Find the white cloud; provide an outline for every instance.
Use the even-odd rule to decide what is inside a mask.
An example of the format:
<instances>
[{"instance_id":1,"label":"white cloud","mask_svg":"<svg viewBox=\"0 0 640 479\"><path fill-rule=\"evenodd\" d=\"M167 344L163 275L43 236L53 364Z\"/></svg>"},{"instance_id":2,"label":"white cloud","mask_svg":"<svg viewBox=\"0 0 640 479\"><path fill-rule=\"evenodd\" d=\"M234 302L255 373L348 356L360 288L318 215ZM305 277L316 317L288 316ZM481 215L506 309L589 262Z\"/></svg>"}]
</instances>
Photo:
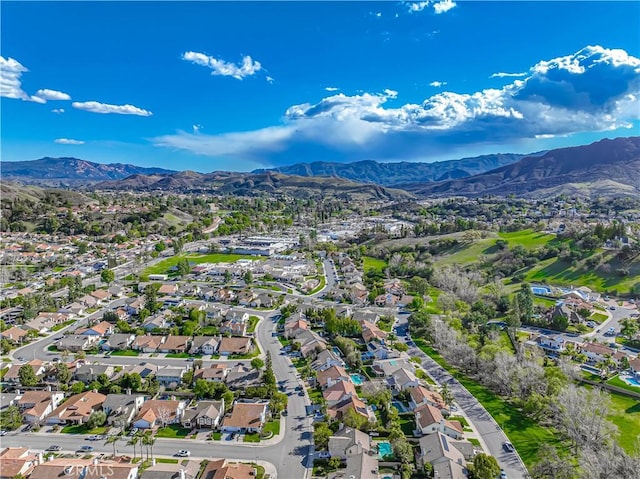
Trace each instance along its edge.
<instances>
[{"instance_id":1,"label":"white cloud","mask_svg":"<svg viewBox=\"0 0 640 479\"><path fill-rule=\"evenodd\" d=\"M71 96L66 93L54 90L46 89L41 89L36 92L35 96L45 100L71 100Z\"/></svg>"},{"instance_id":2,"label":"white cloud","mask_svg":"<svg viewBox=\"0 0 640 479\"><path fill-rule=\"evenodd\" d=\"M429 82L429 86L435 87L438 88L447 85L447 82L438 81L434 81L430 83Z\"/></svg>"},{"instance_id":3,"label":"white cloud","mask_svg":"<svg viewBox=\"0 0 640 479\"><path fill-rule=\"evenodd\" d=\"M60 109L56 109L50 110L54 113L59 114L61 114L65 112L65 110L61 108Z\"/></svg>"},{"instance_id":4,"label":"white cloud","mask_svg":"<svg viewBox=\"0 0 640 479\"><path fill-rule=\"evenodd\" d=\"M408 5L408 10L410 13L414 13L423 11L426 7L428 7L431 2L429 1L421 1L419 2L410 2Z\"/></svg>"},{"instance_id":5,"label":"white cloud","mask_svg":"<svg viewBox=\"0 0 640 479\"><path fill-rule=\"evenodd\" d=\"M10 57L5 59L3 56L0 56L0 96L3 97L15 99L21 99L27 101L31 100L28 94L22 89L21 80L22 73L26 72L29 70L16 60Z\"/></svg>"},{"instance_id":6,"label":"white cloud","mask_svg":"<svg viewBox=\"0 0 640 479\"><path fill-rule=\"evenodd\" d=\"M458 5L452 0L441 0L433 4L434 12L437 14L441 14L446 12L452 9Z\"/></svg>"},{"instance_id":7,"label":"white cloud","mask_svg":"<svg viewBox=\"0 0 640 479\"><path fill-rule=\"evenodd\" d=\"M337 87L325 87L325 91L332 92L338 91L340 89Z\"/></svg>"},{"instance_id":8,"label":"white cloud","mask_svg":"<svg viewBox=\"0 0 640 479\"><path fill-rule=\"evenodd\" d=\"M194 124L192 127L194 133L198 133L202 128L202 125L198 124Z\"/></svg>"},{"instance_id":9,"label":"white cloud","mask_svg":"<svg viewBox=\"0 0 640 479\"><path fill-rule=\"evenodd\" d=\"M266 76L266 81L271 84L272 84L276 81L275 80L274 78L270 76Z\"/></svg>"},{"instance_id":10,"label":"white cloud","mask_svg":"<svg viewBox=\"0 0 640 479\"><path fill-rule=\"evenodd\" d=\"M114 105L102 103L94 101L90 101L86 102L73 102L72 107L82 110L102 114L120 114L127 115L148 116L152 116L152 112L132 105Z\"/></svg>"},{"instance_id":11,"label":"white cloud","mask_svg":"<svg viewBox=\"0 0 640 479\"><path fill-rule=\"evenodd\" d=\"M398 94L391 89L381 93L364 93L348 96L341 93L326 97L315 103L305 103L291 106L285 112L282 124L253 131L212 135L180 133L154 138L155 145L187 150L203 155L232 158L241 161L258 161L270 165L287 163L294 157L304 157L309 160L355 161L361 159L397 160L423 158L428 155L462 145L489 145L592 131L605 131L627 126L640 117L640 60L621 50L610 50L599 47L587 47L573 55L539 62L530 69L525 79L518 79L499 89L486 89L471 93L440 92L420 102L391 107L386 104Z\"/></svg>"},{"instance_id":12,"label":"white cloud","mask_svg":"<svg viewBox=\"0 0 640 479\"><path fill-rule=\"evenodd\" d=\"M72 139L63 138L59 138L54 140L54 142L58 144L71 145L80 145L85 144L85 141Z\"/></svg>"},{"instance_id":13,"label":"white cloud","mask_svg":"<svg viewBox=\"0 0 640 479\"><path fill-rule=\"evenodd\" d=\"M239 80L255 74L262 69L260 62L254 60L249 56L244 56L240 65L224 61L202 53L190 51L182 54L182 59L193 63L199 65L207 67L212 70L212 75L221 76L230 76Z\"/></svg>"},{"instance_id":14,"label":"white cloud","mask_svg":"<svg viewBox=\"0 0 640 479\"><path fill-rule=\"evenodd\" d=\"M495 78L514 77L523 77L527 75L527 72L515 73L498 72L493 74L488 78Z\"/></svg>"}]
</instances>

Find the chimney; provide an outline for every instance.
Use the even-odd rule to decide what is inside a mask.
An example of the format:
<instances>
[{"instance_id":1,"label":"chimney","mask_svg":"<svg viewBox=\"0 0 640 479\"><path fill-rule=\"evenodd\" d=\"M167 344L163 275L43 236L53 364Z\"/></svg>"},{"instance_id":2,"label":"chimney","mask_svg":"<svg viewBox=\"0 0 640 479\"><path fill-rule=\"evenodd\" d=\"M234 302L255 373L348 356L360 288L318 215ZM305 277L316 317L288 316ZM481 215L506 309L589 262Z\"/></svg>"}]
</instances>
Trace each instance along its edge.
<instances>
[{"instance_id":1,"label":"chimney","mask_svg":"<svg viewBox=\"0 0 640 479\"><path fill-rule=\"evenodd\" d=\"M180 469L180 479L186 479L186 477L184 469Z\"/></svg>"},{"instance_id":2,"label":"chimney","mask_svg":"<svg viewBox=\"0 0 640 479\"><path fill-rule=\"evenodd\" d=\"M94 458L92 462L94 466L95 465L98 465L99 463L99 462L98 458Z\"/></svg>"}]
</instances>

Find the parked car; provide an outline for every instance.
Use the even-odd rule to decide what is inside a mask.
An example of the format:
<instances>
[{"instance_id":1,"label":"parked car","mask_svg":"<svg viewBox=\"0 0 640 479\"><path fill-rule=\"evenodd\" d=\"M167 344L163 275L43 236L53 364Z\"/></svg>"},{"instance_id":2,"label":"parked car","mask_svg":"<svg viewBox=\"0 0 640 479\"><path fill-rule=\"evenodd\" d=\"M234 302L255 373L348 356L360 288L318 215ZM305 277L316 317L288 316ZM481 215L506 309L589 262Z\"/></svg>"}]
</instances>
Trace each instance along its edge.
<instances>
[{"instance_id":1,"label":"parked car","mask_svg":"<svg viewBox=\"0 0 640 479\"><path fill-rule=\"evenodd\" d=\"M56 452L54 451L59 451L61 450L61 446L57 445L51 445L45 450L47 451Z\"/></svg>"},{"instance_id":2,"label":"parked car","mask_svg":"<svg viewBox=\"0 0 640 479\"><path fill-rule=\"evenodd\" d=\"M91 435L86 438L86 440L92 441L96 441L100 440L100 436L96 435Z\"/></svg>"},{"instance_id":3,"label":"parked car","mask_svg":"<svg viewBox=\"0 0 640 479\"><path fill-rule=\"evenodd\" d=\"M176 453L176 456L181 457L189 457L190 455L190 451L186 450L181 450Z\"/></svg>"},{"instance_id":4,"label":"parked car","mask_svg":"<svg viewBox=\"0 0 640 479\"><path fill-rule=\"evenodd\" d=\"M500 475L500 479L507 479L507 475L505 471L502 469L501 468Z\"/></svg>"},{"instance_id":5,"label":"parked car","mask_svg":"<svg viewBox=\"0 0 640 479\"><path fill-rule=\"evenodd\" d=\"M7 432L6 430L0 430L0 436L4 436L8 433Z\"/></svg>"},{"instance_id":6,"label":"parked car","mask_svg":"<svg viewBox=\"0 0 640 479\"><path fill-rule=\"evenodd\" d=\"M79 448L78 451L85 452L91 452L95 449L91 446L84 445Z\"/></svg>"},{"instance_id":7,"label":"parked car","mask_svg":"<svg viewBox=\"0 0 640 479\"><path fill-rule=\"evenodd\" d=\"M505 451L510 452L514 452L515 450L514 446L508 441L507 441L503 443L503 447Z\"/></svg>"}]
</instances>

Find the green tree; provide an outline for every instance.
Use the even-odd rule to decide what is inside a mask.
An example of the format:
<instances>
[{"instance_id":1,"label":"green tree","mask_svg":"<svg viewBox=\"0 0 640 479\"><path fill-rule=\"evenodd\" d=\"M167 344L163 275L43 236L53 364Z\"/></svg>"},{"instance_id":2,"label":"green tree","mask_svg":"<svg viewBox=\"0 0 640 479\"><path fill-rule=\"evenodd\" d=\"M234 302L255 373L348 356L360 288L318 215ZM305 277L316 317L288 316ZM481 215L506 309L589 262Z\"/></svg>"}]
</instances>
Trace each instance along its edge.
<instances>
[{"instance_id":1,"label":"green tree","mask_svg":"<svg viewBox=\"0 0 640 479\"><path fill-rule=\"evenodd\" d=\"M128 440L127 445L132 446L133 448L133 461L135 464L136 454L136 447L140 439L139 435L135 434Z\"/></svg>"},{"instance_id":2,"label":"green tree","mask_svg":"<svg viewBox=\"0 0 640 479\"><path fill-rule=\"evenodd\" d=\"M531 287L528 283L523 283L520 289L516 295L516 300L517 300L520 312L520 321L527 321L531 319L534 314L534 310L533 293Z\"/></svg>"},{"instance_id":3,"label":"green tree","mask_svg":"<svg viewBox=\"0 0 640 479\"><path fill-rule=\"evenodd\" d=\"M442 397L444 404L448 407L450 407L454 400L453 394L451 392L449 388L448 383L445 382L442 387L440 393Z\"/></svg>"},{"instance_id":4,"label":"green tree","mask_svg":"<svg viewBox=\"0 0 640 479\"><path fill-rule=\"evenodd\" d=\"M10 342L6 339L4 338L0 340L0 349L2 353L2 354L6 354L10 351L12 346Z\"/></svg>"},{"instance_id":5,"label":"green tree","mask_svg":"<svg viewBox=\"0 0 640 479\"><path fill-rule=\"evenodd\" d=\"M314 430L313 437L316 450L325 450L328 445L329 437L333 435L333 431L331 430L326 422L319 422L314 424Z\"/></svg>"},{"instance_id":6,"label":"green tree","mask_svg":"<svg viewBox=\"0 0 640 479\"><path fill-rule=\"evenodd\" d=\"M328 464L329 468L334 469L338 469L341 465L341 460L337 457L332 457L328 460Z\"/></svg>"},{"instance_id":7,"label":"green tree","mask_svg":"<svg viewBox=\"0 0 640 479\"><path fill-rule=\"evenodd\" d=\"M120 436L115 435L111 435L106 439L105 444L112 444L113 448L113 455L115 458L116 454L116 443L120 438Z\"/></svg>"},{"instance_id":8,"label":"green tree","mask_svg":"<svg viewBox=\"0 0 640 479\"><path fill-rule=\"evenodd\" d=\"M105 424L107 418L105 412L100 410L92 412L87 420L87 429L93 429L99 427Z\"/></svg>"},{"instance_id":9,"label":"green tree","mask_svg":"<svg viewBox=\"0 0 640 479\"><path fill-rule=\"evenodd\" d=\"M225 270L223 275L224 279L224 283L227 284L231 281L232 277L232 275L229 270Z\"/></svg>"},{"instance_id":10,"label":"green tree","mask_svg":"<svg viewBox=\"0 0 640 479\"><path fill-rule=\"evenodd\" d=\"M67 384L71 381L72 375L69 369L65 363L60 362L56 364L56 378L59 383L63 384Z\"/></svg>"},{"instance_id":11,"label":"green tree","mask_svg":"<svg viewBox=\"0 0 640 479\"><path fill-rule=\"evenodd\" d=\"M145 309L149 311L152 314L156 312L158 308L157 301L157 289L154 284L150 284L145 287L144 292L146 300L145 303Z\"/></svg>"},{"instance_id":12,"label":"green tree","mask_svg":"<svg viewBox=\"0 0 640 479\"><path fill-rule=\"evenodd\" d=\"M261 358L257 357L251 360L251 365L254 369L259 370L261 370L264 366L264 362Z\"/></svg>"},{"instance_id":13,"label":"green tree","mask_svg":"<svg viewBox=\"0 0 640 479\"><path fill-rule=\"evenodd\" d=\"M180 276L184 276L188 275L191 271L191 267L189 262L187 259L183 259L178 262L177 267L178 273Z\"/></svg>"},{"instance_id":14,"label":"green tree","mask_svg":"<svg viewBox=\"0 0 640 479\"><path fill-rule=\"evenodd\" d=\"M101 278L103 282L107 284L111 284L115 279L115 274L113 270L109 269L103 269L101 273Z\"/></svg>"},{"instance_id":15,"label":"green tree","mask_svg":"<svg viewBox=\"0 0 640 479\"><path fill-rule=\"evenodd\" d=\"M248 284L252 284L253 282L253 275L251 271L249 270L247 270L244 275L243 277L244 281Z\"/></svg>"},{"instance_id":16,"label":"green tree","mask_svg":"<svg viewBox=\"0 0 640 479\"><path fill-rule=\"evenodd\" d=\"M474 471L474 477L477 479L494 479L499 476L500 472L500 468L495 457L480 453L475 456L473 461Z\"/></svg>"},{"instance_id":17,"label":"green tree","mask_svg":"<svg viewBox=\"0 0 640 479\"><path fill-rule=\"evenodd\" d=\"M21 385L25 387L33 387L38 383L38 379L31 365L25 364L20 367L18 372Z\"/></svg>"},{"instance_id":18,"label":"green tree","mask_svg":"<svg viewBox=\"0 0 640 479\"><path fill-rule=\"evenodd\" d=\"M22 425L22 416L18 407L16 406L10 406L0 413L0 428L4 430L14 430L18 428Z\"/></svg>"},{"instance_id":19,"label":"green tree","mask_svg":"<svg viewBox=\"0 0 640 479\"><path fill-rule=\"evenodd\" d=\"M82 393L85 389L85 385L81 382L78 381L78 382L73 383L70 388L71 392L75 394L77 394Z\"/></svg>"}]
</instances>

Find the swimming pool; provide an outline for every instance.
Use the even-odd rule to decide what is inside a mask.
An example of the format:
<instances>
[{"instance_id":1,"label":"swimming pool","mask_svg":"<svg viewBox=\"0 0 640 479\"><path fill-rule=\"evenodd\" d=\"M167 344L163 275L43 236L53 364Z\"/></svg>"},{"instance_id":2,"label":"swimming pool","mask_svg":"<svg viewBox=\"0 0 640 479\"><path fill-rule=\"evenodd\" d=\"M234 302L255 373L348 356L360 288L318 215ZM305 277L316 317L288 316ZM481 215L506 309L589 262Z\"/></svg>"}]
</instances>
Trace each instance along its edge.
<instances>
[{"instance_id":1,"label":"swimming pool","mask_svg":"<svg viewBox=\"0 0 640 479\"><path fill-rule=\"evenodd\" d=\"M640 387L640 382L635 379L634 377L626 376L620 376L620 379L632 386L639 387Z\"/></svg>"},{"instance_id":2,"label":"swimming pool","mask_svg":"<svg viewBox=\"0 0 640 479\"><path fill-rule=\"evenodd\" d=\"M380 458L384 458L387 457L392 456L392 448L390 442L382 441L377 443L378 449L378 454Z\"/></svg>"},{"instance_id":3,"label":"swimming pool","mask_svg":"<svg viewBox=\"0 0 640 479\"><path fill-rule=\"evenodd\" d=\"M359 374L352 374L350 375L352 383L357 386L362 385L364 381L364 377Z\"/></svg>"},{"instance_id":4,"label":"swimming pool","mask_svg":"<svg viewBox=\"0 0 640 479\"><path fill-rule=\"evenodd\" d=\"M533 293L537 295L548 295L552 292L551 291L550 289L546 287L532 286L531 288Z\"/></svg>"},{"instance_id":5,"label":"swimming pool","mask_svg":"<svg viewBox=\"0 0 640 479\"><path fill-rule=\"evenodd\" d=\"M404 413L409 411L409 409L403 405L400 401L392 401L391 403L394 408L400 413Z\"/></svg>"}]
</instances>

